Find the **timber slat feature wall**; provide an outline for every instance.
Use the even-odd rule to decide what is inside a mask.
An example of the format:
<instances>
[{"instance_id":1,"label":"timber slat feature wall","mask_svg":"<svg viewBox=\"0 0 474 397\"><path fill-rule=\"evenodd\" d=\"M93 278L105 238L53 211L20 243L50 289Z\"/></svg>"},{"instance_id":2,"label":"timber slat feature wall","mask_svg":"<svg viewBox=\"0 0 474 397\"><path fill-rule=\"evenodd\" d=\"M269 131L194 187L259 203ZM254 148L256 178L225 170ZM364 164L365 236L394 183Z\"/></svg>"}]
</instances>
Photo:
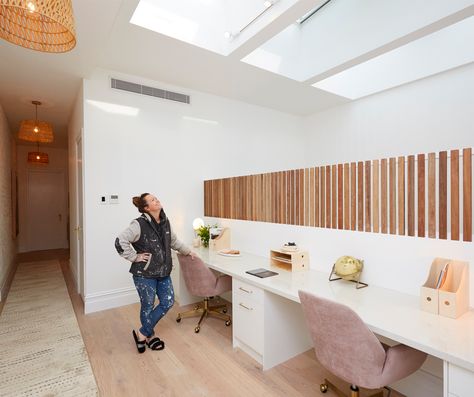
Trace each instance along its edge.
<instances>
[{"instance_id":1,"label":"timber slat feature wall","mask_svg":"<svg viewBox=\"0 0 474 397\"><path fill-rule=\"evenodd\" d=\"M468 241L472 241L472 148L461 150L442 151L437 154L431 153L321 166L301 169L204 181L204 216L306 226L403 235Z\"/></svg>"}]
</instances>

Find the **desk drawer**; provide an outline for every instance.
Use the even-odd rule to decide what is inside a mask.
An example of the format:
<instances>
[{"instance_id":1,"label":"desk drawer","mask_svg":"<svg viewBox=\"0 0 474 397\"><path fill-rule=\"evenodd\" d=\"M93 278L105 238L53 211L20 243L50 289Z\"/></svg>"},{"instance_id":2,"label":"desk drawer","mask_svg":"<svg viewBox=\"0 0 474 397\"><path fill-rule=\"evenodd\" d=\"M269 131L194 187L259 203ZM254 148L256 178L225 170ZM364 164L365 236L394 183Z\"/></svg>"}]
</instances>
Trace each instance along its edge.
<instances>
[{"instance_id":1,"label":"desk drawer","mask_svg":"<svg viewBox=\"0 0 474 397\"><path fill-rule=\"evenodd\" d=\"M243 297L247 297L243 299L250 299L254 302L258 304L263 304L264 291L262 289L241 281L234 278L233 281L233 290L235 294Z\"/></svg>"},{"instance_id":2,"label":"desk drawer","mask_svg":"<svg viewBox=\"0 0 474 397\"><path fill-rule=\"evenodd\" d=\"M233 327L234 337L243 343L247 345L252 349L259 354L263 355L263 306L259 304L255 303L255 301L247 296L239 294L234 294L233 299Z\"/></svg>"},{"instance_id":3,"label":"desk drawer","mask_svg":"<svg viewBox=\"0 0 474 397\"><path fill-rule=\"evenodd\" d=\"M448 373L448 392L456 396L461 397L469 397L474 395L474 373L470 371L452 364L449 364Z\"/></svg>"}]
</instances>

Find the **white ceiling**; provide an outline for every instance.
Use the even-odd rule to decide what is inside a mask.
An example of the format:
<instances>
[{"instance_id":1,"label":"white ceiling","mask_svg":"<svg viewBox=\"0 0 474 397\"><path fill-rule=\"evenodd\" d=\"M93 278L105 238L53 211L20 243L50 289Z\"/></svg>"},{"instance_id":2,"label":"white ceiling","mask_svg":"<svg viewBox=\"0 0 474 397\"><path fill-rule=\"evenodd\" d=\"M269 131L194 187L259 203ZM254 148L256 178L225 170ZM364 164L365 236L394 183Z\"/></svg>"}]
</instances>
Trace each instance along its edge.
<instances>
[{"instance_id":1,"label":"white ceiling","mask_svg":"<svg viewBox=\"0 0 474 397\"><path fill-rule=\"evenodd\" d=\"M52 146L67 147L67 125L82 78L87 78L95 68L99 67L179 86L184 88L193 89L239 100L298 115L307 115L349 100L313 87L314 78L301 81L282 76L273 71L240 60L260 48L272 48L272 37L276 38L299 17L324 1L318 0L281 0L274 7L278 12L265 20L259 21L235 42L233 51L225 56L128 23L140 0L72 0L76 19L77 45L73 51L63 54L45 54L22 48L0 39L0 101L13 133L17 131L20 120L34 116L34 107L30 104L31 100L40 100L46 104L39 109L39 117L54 124L56 141ZM317 70L320 79L339 72L450 24L474 14L474 3L466 0L403 0L377 0L377 4L383 3L394 12L386 13L391 30L389 34L379 34L375 44L370 44L374 33L364 34L365 26L359 26L361 33L356 50L351 46L350 56L341 57L341 51L330 48L348 48L347 42L340 37L337 29L341 16L333 12L332 20L326 16L324 22L333 28L323 39L327 49L320 56L326 67ZM374 0L359 0L356 4L370 15ZM341 7L349 0L332 0L331 4ZM406 23L394 24L394 17L409 22L409 29ZM389 25L377 20L377 26ZM315 17L311 24L317 24ZM333 41L333 47L326 46Z\"/></svg>"}]
</instances>

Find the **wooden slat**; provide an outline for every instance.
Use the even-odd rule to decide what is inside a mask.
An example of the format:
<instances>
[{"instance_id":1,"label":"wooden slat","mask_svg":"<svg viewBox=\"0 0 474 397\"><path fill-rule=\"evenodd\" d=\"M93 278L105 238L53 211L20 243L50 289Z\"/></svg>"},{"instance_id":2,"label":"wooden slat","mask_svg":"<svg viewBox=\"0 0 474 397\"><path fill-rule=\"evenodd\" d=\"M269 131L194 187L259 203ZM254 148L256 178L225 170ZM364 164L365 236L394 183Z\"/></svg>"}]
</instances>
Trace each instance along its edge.
<instances>
[{"instance_id":1,"label":"wooden slat","mask_svg":"<svg viewBox=\"0 0 474 397\"><path fill-rule=\"evenodd\" d=\"M320 226L320 174L319 170L320 171L319 167L315 167L314 171L315 175L315 197L314 195L315 203L315 215L314 213L315 219L315 226L318 227Z\"/></svg>"},{"instance_id":2,"label":"wooden slat","mask_svg":"<svg viewBox=\"0 0 474 397\"><path fill-rule=\"evenodd\" d=\"M287 202L288 208L287 206L288 218L288 224L294 224L294 195L293 197L294 191L294 180L295 172L296 171L292 170L291 171L287 171Z\"/></svg>"},{"instance_id":3,"label":"wooden slat","mask_svg":"<svg viewBox=\"0 0 474 397\"><path fill-rule=\"evenodd\" d=\"M363 183L364 181L363 175L364 171L364 162L358 162L357 167L358 167L357 172L357 214L358 220L357 225L358 223L357 231L363 231L364 229L364 185Z\"/></svg>"},{"instance_id":4,"label":"wooden slat","mask_svg":"<svg viewBox=\"0 0 474 397\"><path fill-rule=\"evenodd\" d=\"M230 178L225 178L224 181L224 198L223 196L224 204L224 212L223 217L226 218L230 218Z\"/></svg>"},{"instance_id":5,"label":"wooden slat","mask_svg":"<svg viewBox=\"0 0 474 397\"><path fill-rule=\"evenodd\" d=\"M294 225L299 225L300 223L300 170L295 170L295 221Z\"/></svg>"},{"instance_id":6,"label":"wooden slat","mask_svg":"<svg viewBox=\"0 0 474 397\"><path fill-rule=\"evenodd\" d=\"M426 233L425 232L426 227L425 218L425 203L426 199L425 184L425 154L417 154L417 187L418 197L417 201L418 219L417 228L419 237L425 237Z\"/></svg>"},{"instance_id":7,"label":"wooden slat","mask_svg":"<svg viewBox=\"0 0 474 397\"><path fill-rule=\"evenodd\" d=\"M428 156L428 237L432 238L436 238L436 175L436 160L435 153L429 153Z\"/></svg>"},{"instance_id":8,"label":"wooden slat","mask_svg":"<svg viewBox=\"0 0 474 397\"><path fill-rule=\"evenodd\" d=\"M438 209L439 223L438 227L439 229L439 239L447 239L447 151L441 151L439 154L439 184L438 182L439 190L439 205Z\"/></svg>"},{"instance_id":9,"label":"wooden slat","mask_svg":"<svg viewBox=\"0 0 474 397\"><path fill-rule=\"evenodd\" d=\"M408 156L407 171L407 228L407 232L409 236L415 236L415 156L413 155Z\"/></svg>"},{"instance_id":10,"label":"wooden slat","mask_svg":"<svg viewBox=\"0 0 474 397\"><path fill-rule=\"evenodd\" d=\"M451 240L459 240L459 150L452 150L450 153L450 162L451 176L450 180L451 206L451 210L450 214L451 220Z\"/></svg>"},{"instance_id":11,"label":"wooden slat","mask_svg":"<svg viewBox=\"0 0 474 397\"><path fill-rule=\"evenodd\" d=\"M463 149L463 241L472 241L472 148Z\"/></svg>"},{"instance_id":12,"label":"wooden slat","mask_svg":"<svg viewBox=\"0 0 474 397\"><path fill-rule=\"evenodd\" d=\"M356 201L357 203L356 185L357 187L356 167L356 163L354 162L350 164L351 170L351 223L351 230L355 231L356 230L357 218Z\"/></svg>"},{"instance_id":13,"label":"wooden slat","mask_svg":"<svg viewBox=\"0 0 474 397\"><path fill-rule=\"evenodd\" d=\"M326 228L331 228L331 178L330 171L331 167L330 166L326 166L326 224Z\"/></svg>"},{"instance_id":14,"label":"wooden slat","mask_svg":"<svg viewBox=\"0 0 474 397\"><path fill-rule=\"evenodd\" d=\"M396 234L396 158L390 158L389 161L389 230L390 234Z\"/></svg>"},{"instance_id":15,"label":"wooden slat","mask_svg":"<svg viewBox=\"0 0 474 397\"><path fill-rule=\"evenodd\" d=\"M381 178L381 197L380 201L381 211L381 233L388 233L388 211L387 213L388 206L388 202L387 189L388 185L387 180L387 159L382 159L381 162L380 176Z\"/></svg>"},{"instance_id":16,"label":"wooden slat","mask_svg":"<svg viewBox=\"0 0 474 397\"><path fill-rule=\"evenodd\" d=\"M272 222L272 182L272 177L271 173L267 173L265 174L266 184L266 205L265 203L266 209L266 217L265 221L268 222Z\"/></svg>"},{"instance_id":17,"label":"wooden slat","mask_svg":"<svg viewBox=\"0 0 474 397\"><path fill-rule=\"evenodd\" d=\"M379 160L374 160L372 167L373 172L372 173L372 220L373 232L379 233L380 229L380 221L379 194L380 187L379 183L379 179L380 169Z\"/></svg>"},{"instance_id":18,"label":"wooden slat","mask_svg":"<svg viewBox=\"0 0 474 397\"><path fill-rule=\"evenodd\" d=\"M308 175L309 187L308 186L309 192L308 198L309 202L308 203L309 209L308 214L309 212L309 217L307 225L309 225L313 227L315 226L315 198L314 200L315 194L315 170L313 167L309 169Z\"/></svg>"},{"instance_id":19,"label":"wooden slat","mask_svg":"<svg viewBox=\"0 0 474 397\"><path fill-rule=\"evenodd\" d=\"M278 214L277 210L278 206L277 201L278 201L278 197L277 192L278 194L277 173L272 171L271 176L271 184L270 188L272 197L271 198L271 222L273 223L277 223L277 218Z\"/></svg>"},{"instance_id":20,"label":"wooden slat","mask_svg":"<svg viewBox=\"0 0 474 397\"><path fill-rule=\"evenodd\" d=\"M349 207L350 209L349 190L349 164L347 163L345 164L344 165L344 230L345 228L347 230L351 228L350 217L349 218L350 212Z\"/></svg>"},{"instance_id":21,"label":"wooden slat","mask_svg":"<svg viewBox=\"0 0 474 397\"><path fill-rule=\"evenodd\" d=\"M300 193L299 198L299 225L304 225L304 211L305 213L304 202L305 197L304 188L304 183L305 179L304 174L304 169L300 169L299 176L299 189Z\"/></svg>"},{"instance_id":22,"label":"wooden slat","mask_svg":"<svg viewBox=\"0 0 474 397\"><path fill-rule=\"evenodd\" d=\"M337 203L337 167L336 165L332 165L331 170L331 187L332 185L331 194L331 204L332 208L331 217L331 227L333 228L337 228L337 208L338 210Z\"/></svg>"},{"instance_id":23,"label":"wooden slat","mask_svg":"<svg viewBox=\"0 0 474 397\"><path fill-rule=\"evenodd\" d=\"M398 159L398 176L397 180L398 184L398 227L398 235L405 235L405 157L401 155Z\"/></svg>"},{"instance_id":24,"label":"wooden slat","mask_svg":"<svg viewBox=\"0 0 474 397\"><path fill-rule=\"evenodd\" d=\"M365 161L365 232L371 232L372 228L371 221L371 216L372 212L371 207L371 161Z\"/></svg>"},{"instance_id":25,"label":"wooden slat","mask_svg":"<svg viewBox=\"0 0 474 397\"><path fill-rule=\"evenodd\" d=\"M338 189L337 196L338 207L337 216L337 225L338 229L343 229L344 225L344 219L343 196L343 164L339 164L337 167L337 191Z\"/></svg>"},{"instance_id":26,"label":"wooden slat","mask_svg":"<svg viewBox=\"0 0 474 397\"><path fill-rule=\"evenodd\" d=\"M207 189L208 181L204 180L203 186L204 196L204 212L203 210L204 216L208 216L207 214L208 198Z\"/></svg>"},{"instance_id":27,"label":"wooden slat","mask_svg":"<svg viewBox=\"0 0 474 397\"><path fill-rule=\"evenodd\" d=\"M320 227L325 227L325 175L325 167L321 165L320 170L320 205L321 209L320 214Z\"/></svg>"}]
</instances>

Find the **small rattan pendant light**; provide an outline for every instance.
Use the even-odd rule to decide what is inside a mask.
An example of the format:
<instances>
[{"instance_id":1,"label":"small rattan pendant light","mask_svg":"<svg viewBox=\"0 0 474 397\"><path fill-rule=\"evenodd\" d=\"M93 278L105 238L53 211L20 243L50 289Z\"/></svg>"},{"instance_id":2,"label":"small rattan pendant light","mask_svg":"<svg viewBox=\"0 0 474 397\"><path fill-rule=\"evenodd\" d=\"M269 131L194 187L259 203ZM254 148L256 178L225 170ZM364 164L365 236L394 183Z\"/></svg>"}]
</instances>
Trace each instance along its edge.
<instances>
[{"instance_id":1,"label":"small rattan pendant light","mask_svg":"<svg viewBox=\"0 0 474 397\"><path fill-rule=\"evenodd\" d=\"M58 53L66 52L72 50L76 44L75 24L71 0L0 0L0 37L10 42L24 47L43 52Z\"/></svg>"},{"instance_id":2,"label":"small rattan pendant light","mask_svg":"<svg viewBox=\"0 0 474 397\"><path fill-rule=\"evenodd\" d=\"M37 107L41 105L41 101L32 101L32 104L35 105L35 120L23 120L20 125L20 128L18 134L18 139L26 141L33 142L49 143L53 142L54 138L52 127L50 123L43 121L38 120L38 116Z\"/></svg>"},{"instance_id":3,"label":"small rattan pendant light","mask_svg":"<svg viewBox=\"0 0 474 397\"><path fill-rule=\"evenodd\" d=\"M29 163L38 164L42 164L44 165L49 164L49 158L48 153L42 152L40 152L39 147L39 143L37 143L37 151L33 152L28 152L27 162Z\"/></svg>"}]
</instances>

